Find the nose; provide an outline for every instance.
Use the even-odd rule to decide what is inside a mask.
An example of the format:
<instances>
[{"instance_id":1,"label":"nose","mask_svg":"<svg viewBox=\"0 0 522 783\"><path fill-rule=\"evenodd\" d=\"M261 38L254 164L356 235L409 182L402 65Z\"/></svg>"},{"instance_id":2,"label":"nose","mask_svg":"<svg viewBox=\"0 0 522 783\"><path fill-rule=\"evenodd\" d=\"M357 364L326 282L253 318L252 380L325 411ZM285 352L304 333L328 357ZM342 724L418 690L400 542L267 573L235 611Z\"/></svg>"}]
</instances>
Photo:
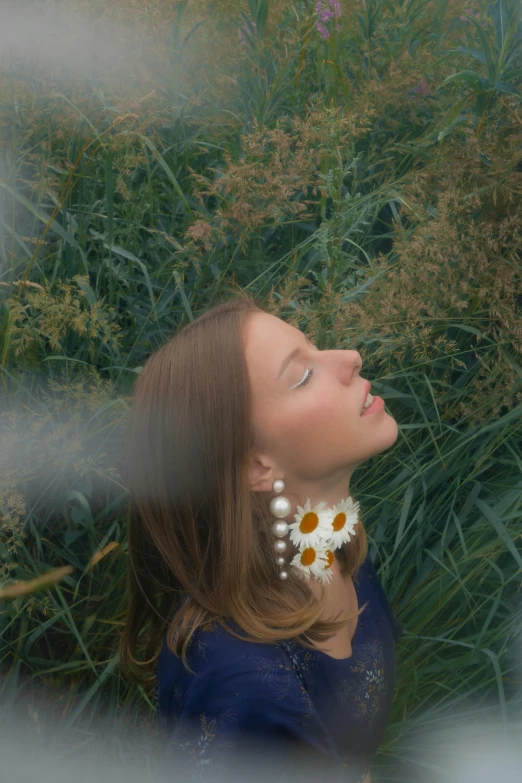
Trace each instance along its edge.
<instances>
[{"instance_id":1,"label":"nose","mask_svg":"<svg viewBox=\"0 0 522 783\"><path fill-rule=\"evenodd\" d=\"M342 352L345 362L348 357L348 363L352 366L354 370L358 369L359 371L362 367L362 358L359 352L355 350L343 350Z\"/></svg>"},{"instance_id":2,"label":"nose","mask_svg":"<svg viewBox=\"0 0 522 783\"><path fill-rule=\"evenodd\" d=\"M336 351L331 352L336 355L338 372L344 383L350 384L362 366L362 357L358 351L354 350L341 349Z\"/></svg>"}]
</instances>

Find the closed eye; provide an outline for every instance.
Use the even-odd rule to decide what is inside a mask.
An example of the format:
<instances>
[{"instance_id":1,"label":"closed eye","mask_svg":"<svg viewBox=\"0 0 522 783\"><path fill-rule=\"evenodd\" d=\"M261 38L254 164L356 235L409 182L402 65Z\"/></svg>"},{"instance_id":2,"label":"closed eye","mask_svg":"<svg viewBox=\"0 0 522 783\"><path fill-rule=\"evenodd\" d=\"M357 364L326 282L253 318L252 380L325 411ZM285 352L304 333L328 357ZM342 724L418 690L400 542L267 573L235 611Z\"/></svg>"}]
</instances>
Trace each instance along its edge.
<instances>
[{"instance_id":1,"label":"closed eye","mask_svg":"<svg viewBox=\"0 0 522 783\"><path fill-rule=\"evenodd\" d=\"M301 382L297 384L293 387L291 388L294 388L306 385L309 381L313 374L313 368L307 368L304 378Z\"/></svg>"},{"instance_id":2,"label":"closed eye","mask_svg":"<svg viewBox=\"0 0 522 783\"><path fill-rule=\"evenodd\" d=\"M313 368L307 368L305 375L302 381L290 388L294 388L301 387L307 384L311 378L313 374ZM306 340L307 338L308 343L312 345L312 342L308 334L305 334Z\"/></svg>"}]
</instances>

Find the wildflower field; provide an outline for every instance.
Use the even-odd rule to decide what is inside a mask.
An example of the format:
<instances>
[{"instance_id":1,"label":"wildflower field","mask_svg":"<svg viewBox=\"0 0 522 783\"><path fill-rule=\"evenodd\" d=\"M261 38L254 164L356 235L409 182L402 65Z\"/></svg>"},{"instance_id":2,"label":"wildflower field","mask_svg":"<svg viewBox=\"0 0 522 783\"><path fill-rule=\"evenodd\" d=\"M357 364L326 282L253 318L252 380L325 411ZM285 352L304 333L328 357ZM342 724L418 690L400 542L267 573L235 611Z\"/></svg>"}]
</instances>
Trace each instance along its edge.
<instances>
[{"instance_id":1,"label":"wildflower field","mask_svg":"<svg viewBox=\"0 0 522 783\"><path fill-rule=\"evenodd\" d=\"M3 3L0 22L0 622L1 700L4 710L21 705L40 736L64 738L86 755L103 739L114 758L154 756L154 683L131 684L119 673L118 636L126 609L125 424L133 384L150 353L180 327L239 286L269 304L272 312L310 334L319 348L357 348L363 359L363 371L400 426L396 445L355 472L349 489L360 502L377 571L406 634L397 644L398 680L392 714L371 781L430 780L445 764L427 740L477 718L506 727L521 717L522 422L522 5L515 0L372 0L21 0ZM110 732L125 728L126 747Z\"/></svg>"}]
</instances>

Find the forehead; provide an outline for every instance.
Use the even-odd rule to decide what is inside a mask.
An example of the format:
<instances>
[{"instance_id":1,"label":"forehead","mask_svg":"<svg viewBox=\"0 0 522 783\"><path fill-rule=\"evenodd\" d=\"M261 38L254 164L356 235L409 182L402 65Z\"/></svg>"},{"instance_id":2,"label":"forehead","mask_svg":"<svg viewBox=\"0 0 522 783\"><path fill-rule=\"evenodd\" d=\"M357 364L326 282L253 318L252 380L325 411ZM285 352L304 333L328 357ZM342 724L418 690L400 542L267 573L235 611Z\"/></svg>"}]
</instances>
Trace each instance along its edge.
<instances>
[{"instance_id":1,"label":"forehead","mask_svg":"<svg viewBox=\"0 0 522 783\"><path fill-rule=\"evenodd\" d=\"M273 348L274 352L280 345L284 348L290 346L290 348L294 347L296 338L299 339L300 330L269 313L251 313L246 320L245 331L245 349L247 354L247 358L251 357L259 351L267 352L266 348ZM278 352L281 353L282 349L281 347Z\"/></svg>"},{"instance_id":2,"label":"forehead","mask_svg":"<svg viewBox=\"0 0 522 783\"><path fill-rule=\"evenodd\" d=\"M299 344L300 330L277 317L266 313L251 313L246 320L245 329L245 351L247 363L252 374L257 369L266 369L271 368L277 371L282 361L289 352Z\"/></svg>"}]
</instances>

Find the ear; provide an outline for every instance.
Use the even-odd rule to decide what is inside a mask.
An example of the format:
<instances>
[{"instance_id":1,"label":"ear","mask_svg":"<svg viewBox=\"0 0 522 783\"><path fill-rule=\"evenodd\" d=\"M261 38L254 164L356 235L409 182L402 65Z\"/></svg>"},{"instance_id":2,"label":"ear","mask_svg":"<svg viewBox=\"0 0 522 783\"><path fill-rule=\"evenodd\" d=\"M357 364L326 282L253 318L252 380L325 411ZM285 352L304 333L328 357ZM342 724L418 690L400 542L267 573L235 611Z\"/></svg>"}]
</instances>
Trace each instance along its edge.
<instances>
[{"instance_id":1,"label":"ear","mask_svg":"<svg viewBox=\"0 0 522 783\"><path fill-rule=\"evenodd\" d=\"M274 466L270 460L259 454L252 454L249 458L248 467L249 487L251 491L263 491L267 492L272 490L272 486L275 479Z\"/></svg>"}]
</instances>

